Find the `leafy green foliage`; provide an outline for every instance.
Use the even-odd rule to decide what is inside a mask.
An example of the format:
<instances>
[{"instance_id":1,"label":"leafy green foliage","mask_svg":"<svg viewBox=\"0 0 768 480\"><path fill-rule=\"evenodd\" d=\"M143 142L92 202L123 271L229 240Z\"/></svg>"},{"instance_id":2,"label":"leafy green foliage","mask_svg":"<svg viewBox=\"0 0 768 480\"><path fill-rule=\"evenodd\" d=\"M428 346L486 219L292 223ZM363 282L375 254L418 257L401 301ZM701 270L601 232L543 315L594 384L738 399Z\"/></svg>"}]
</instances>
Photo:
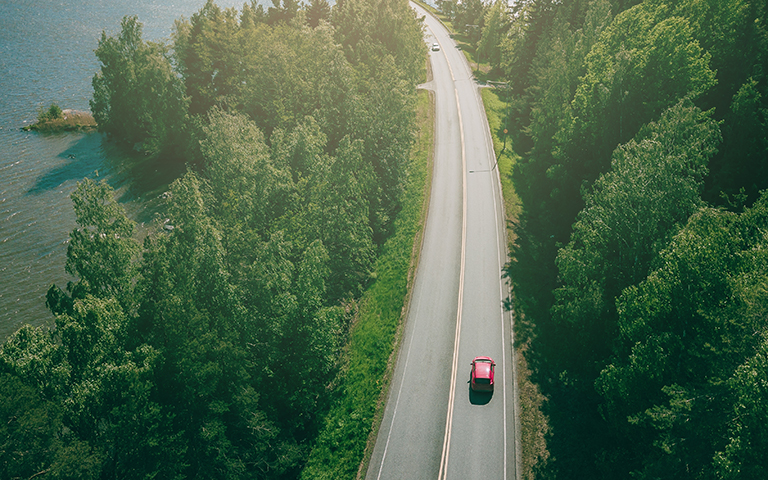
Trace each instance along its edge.
<instances>
[{"instance_id":1,"label":"leafy green foliage","mask_svg":"<svg viewBox=\"0 0 768 480\"><path fill-rule=\"evenodd\" d=\"M239 63L237 37L239 27L235 9L223 10L210 0L188 20L180 20L176 22L173 38L173 49L179 72L183 79L183 84L190 100L189 109L190 114L203 114L212 106L227 102L236 91L236 67Z\"/></svg>"},{"instance_id":2,"label":"leafy green foliage","mask_svg":"<svg viewBox=\"0 0 768 480\"><path fill-rule=\"evenodd\" d=\"M675 232L701 204L700 194L708 160L715 152L721 136L715 123L686 100L665 112L658 123L651 123L632 140L614 151L611 171L600 177L585 196L586 205L574 224L570 242L558 252L556 261L562 286L555 290L554 321L563 324L566 331L573 330L568 343L563 344L564 364L578 365L573 359L578 358L584 365L597 364L608 356L613 339L617 334L615 313L613 301L623 289L642 280L658 254L667 244Z\"/></svg>"},{"instance_id":3,"label":"leafy green foliage","mask_svg":"<svg viewBox=\"0 0 768 480\"><path fill-rule=\"evenodd\" d=\"M189 170L172 184L161 208L164 221L139 244L133 226L106 183L84 179L72 195L78 227L71 232L65 269L75 278L63 289L52 285L45 299L56 320L54 329L22 327L0 349L0 390L19 388L23 400L0 408L11 448L1 474L59 478L297 478L324 425L324 415L331 406L352 313L376 273L379 248L395 230L408 176L415 104L415 87L424 72L421 25L404 1L356 1L355 9L338 5L339 16L331 15L327 2L315 2L306 12L298 2L278 1L267 12L255 3L223 11L210 0L189 20L177 20L172 45L144 42L137 17L125 17L118 37L101 36L96 54L102 68L95 76L92 109L106 135L158 159L184 157ZM391 311L399 313L404 289L395 289ZM357 31L364 17L367 30L361 39L341 33ZM393 282L404 285L406 273L399 269ZM375 385L362 401L379 398Z\"/></svg>"},{"instance_id":4,"label":"leafy green foliage","mask_svg":"<svg viewBox=\"0 0 768 480\"><path fill-rule=\"evenodd\" d=\"M621 342L617 358L603 370L596 385L604 397L606 417L619 427L632 445L632 439L646 439L636 464L627 466L646 477L673 478L687 471L700 476L712 471L712 461L718 451L732 449L734 459L749 453L739 449L738 427L731 426L739 411L746 425L763 414L764 405L747 400L750 388L743 384L744 375L760 361L764 334L766 269L765 236L767 196L763 196L755 205L740 215L708 209L697 212L661 255L661 266L635 287L628 288L618 301ZM765 447L764 440L753 437L756 443L750 446L758 451ZM729 430L738 435L728 447L725 442ZM738 470L721 463L731 476Z\"/></svg>"},{"instance_id":5,"label":"leafy green foliage","mask_svg":"<svg viewBox=\"0 0 768 480\"><path fill-rule=\"evenodd\" d=\"M91 109L100 129L111 137L134 148L149 154L174 153L173 150L183 143L183 123L187 110L187 100L183 93L183 84L171 65L166 45L142 41L142 26L135 17L124 17L121 26L121 34L117 37L108 37L103 33L95 53L102 67L93 78L94 97L90 102Z\"/></svg>"},{"instance_id":6,"label":"leafy green foliage","mask_svg":"<svg viewBox=\"0 0 768 480\"><path fill-rule=\"evenodd\" d=\"M61 108L56 104L54 103L46 110L41 107L38 113L37 117L37 121L40 123L44 122L63 118L63 112Z\"/></svg>"},{"instance_id":7,"label":"leafy green foliage","mask_svg":"<svg viewBox=\"0 0 768 480\"><path fill-rule=\"evenodd\" d=\"M768 360L764 335L756 349L755 355L744 362L729 380L729 386L737 397L732 407L727 413L731 413L733 419L728 428L727 445L715 455L714 460L716 471L720 478L735 479L760 478L768 473L768 467L761 452L765 445L766 432L765 427L768 417L765 405L765 399L768 394L766 372L768 372Z\"/></svg>"},{"instance_id":8,"label":"leafy green foliage","mask_svg":"<svg viewBox=\"0 0 768 480\"><path fill-rule=\"evenodd\" d=\"M453 23L458 30L467 37L472 44L476 44L480 41L486 15L486 5L480 0L466 0L468 1L457 2L454 8Z\"/></svg>"},{"instance_id":9,"label":"leafy green foliage","mask_svg":"<svg viewBox=\"0 0 768 480\"><path fill-rule=\"evenodd\" d=\"M3 440L0 444L0 474L4 478L30 478L43 475L47 478L62 479L69 478L98 479L100 458L99 452L95 452L88 444L79 440L74 435L63 433L63 411L61 405L54 401L42 399L36 389L23 383L19 377L6 373L0 373L0 395L3 399L0 409L0 436Z\"/></svg>"},{"instance_id":10,"label":"leafy green foliage","mask_svg":"<svg viewBox=\"0 0 768 480\"><path fill-rule=\"evenodd\" d=\"M763 65L768 47L765 24L766 2L737 0L633 1L600 0L565 2L531 0L515 3L516 14L501 49L501 62L511 86L509 121L520 159L512 176L523 210L515 230L514 260L506 270L514 284L519 339L531 342L529 358L536 379L550 400L547 412L554 435L549 439L550 460L543 475L580 478L669 478L679 476L702 478L744 478L741 472L762 473L760 462L749 462L765 443L751 419L760 417L759 407L746 412L735 399L751 395L740 382L760 361L757 332L749 343L733 324L746 323L750 313L731 297L731 278L741 278L734 265L719 259L724 245L740 245L752 237L744 230L721 227L729 233L701 245L701 258L692 254L690 262L708 264L682 279L660 275L679 236L701 224L701 212L717 206L746 214L744 222L760 223L766 153L766 79ZM668 327L687 315L701 325L714 325L694 334L670 333ZM641 284L648 311L629 313L623 310ZM693 359L685 372L668 373L686 365L681 352L696 359L709 377L697 376ZM629 333L624 314L646 323L642 332ZM577 435L588 440L577 444L570 440ZM757 269L749 277L764 282ZM658 323L651 322L652 315L664 316ZM674 309L663 314L653 309Z\"/></svg>"},{"instance_id":11,"label":"leafy green foliage","mask_svg":"<svg viewBox=\"0 0 768 480\"><path fill-rule=\"evenodd\" d=\"M66 272L79 278L77 282L68 284L67 288L74 298L83 298L89 294L101 297L117 297L125 307L131 300L131 290L134 273L134 261L139 249L138 243L132 238L134 226L134 222L128 219L125 213L112 197L112 190L105 181L97 183L87 178L79 183L75 192L71 195L80 228L71 231L67 254Z\"/></svg>"},{"instance_id":12,"label":"leafy green foliage","mask_svg":"<svg viewBox=\"0 0 768 480\"><path fill-rule=\"evenodd\" d=\"M478 45L478 54L485 60L492 65L501 66L501 44L502 40L506 35L507 31L511 26L507 3L500 1L496 1L486 11L483 23L484 27Z\"/></svg>"},{"instance_id":13,"label":"leafy green foliage","mask_svg":"<svg viewBox=\"0 0 768 480\"><path fill-rule=\"evenodd\" d=\"M307 22L310 27L314 28L318 27L321 21L330 21L331 8L327 0L310 0L307 10L306 17L307 15Z\"/></svg>"}]
</instances>

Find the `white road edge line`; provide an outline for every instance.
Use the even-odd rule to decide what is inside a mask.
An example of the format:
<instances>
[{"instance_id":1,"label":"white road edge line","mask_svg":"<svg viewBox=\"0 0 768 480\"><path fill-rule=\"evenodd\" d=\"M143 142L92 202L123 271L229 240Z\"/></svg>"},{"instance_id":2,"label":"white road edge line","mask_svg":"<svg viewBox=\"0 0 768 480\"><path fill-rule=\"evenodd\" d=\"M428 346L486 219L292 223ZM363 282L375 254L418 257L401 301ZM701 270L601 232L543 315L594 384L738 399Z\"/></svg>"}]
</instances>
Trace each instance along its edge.
<instances>
[{"instance_id":1,"label":"white road edge line","mask_svg":"<svg viewBox=\"0 0 768 480\"><path fill-rule=\"evenodd\" d=\"M508 479L507 470L507 407L506 384L507 380L506 359L506 352L505 345L507 340L505 331L504 322L503 285L500 280L499 286L500 300L500 314L501 326L502 364L503 386L502 390L503 402L503 426L504 435L503 446L504 450L503 461L503 476L504 480ZM497 202L498 198L494 193L494 218L497 220L494 222L496 233L496 240L497 262L500 272L503 267L501 256L501 246L499 240L499 225L498 221L499 217Z\"/></svg>"},{"instance_id":2,"label":"white road edge line","mask_svg":"<svg viewBox=\"0 0 768 480\"><path fill-rule=\"evenodd\" d=\"M447 473L447 467L450 450L450 445L452 426L452 421L455 399L455 392L458 364L458 358L463 302L463 297L465 266L467 214L467 186L466 153L460 103L457 88L455 91L461 144L462 158L462 232L458 300L456 328L448 406L446 426L438 480L445 480Z\"/></svg>"},{"instance_id":3,"label":"white road edge line","mask_svg":"<svg viewBox=\"0 0 768 480\"><path fill-rule=\"evenodd\" d=\"M507 339L504 318L504 282L500 281L499 286L500 300L500 308L502 359L502 368L503 428L504 433L503 446L504 452L503 459L503 479L508 480L508 451L507 394L506 345ZM499 207L498 200L502 199L500 173L497 168L494 176L491 166L491 188L494 193L493 198L496 240L497 262L499 273L503 270L502 256L506 257L506 246L502 249L503 242L507 238L499 232ZM488 153L493 155L488 160L490 165L497 162L492 138L488 135L487 140ZM487 131L490 132L487 115L482 114L483 122ZM513 367L513 375L512 382L514 391L516 384L516 373ZM483 104L481 95L477 92L480 97L480 104ZM519 471L515 462L515 472ZM514 355L511 359L514 368ZM501 222L505 220L502 214Z\"/></svg>"},{"instance_id":4,"label":"white road edge line","mask_svg":"<svg viewBox=\"0 0 768 480\"><path fill-rule=\"evenodd\" d=\"M386 442L377 477L377 480L380 480L383 471L383 467L387 454L389 443L390 445L391 436L398 409L405 377L405 373L407 371L414 335L411 335L408 343L408 347L403 368L404 374L398 389L396 401L392 417L390 424ZM415 304L419 303L421 299L421 292Z\"/></svg>"}]
</instances>

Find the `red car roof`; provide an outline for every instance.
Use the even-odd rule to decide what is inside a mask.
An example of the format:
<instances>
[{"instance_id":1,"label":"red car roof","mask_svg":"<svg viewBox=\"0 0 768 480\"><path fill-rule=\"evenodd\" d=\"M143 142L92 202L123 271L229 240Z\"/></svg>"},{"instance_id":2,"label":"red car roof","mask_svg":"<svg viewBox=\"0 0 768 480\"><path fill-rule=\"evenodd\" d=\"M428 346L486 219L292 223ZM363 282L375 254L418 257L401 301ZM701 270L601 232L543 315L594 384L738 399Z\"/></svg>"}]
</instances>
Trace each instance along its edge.
<instances>
[{"instance_id":1,"label":"red car roof","mask_svg":"<svg viewBox=\"0 0 768 480\"><path fill-rule=\"evenodd\" d=\"M492 367L494 363L491 357L479 356L472 361L475 365L475 378L484 378L493 379L493 372Z\"/></svg>"},{"instance_id":2,"label":"red car roof","mask_svg":"<svg viewBox=\"0 0 768 480\"><path fill-rule=\"evenodd\" d=\"M477 374L475 374L476 378L491 378L491 363L486 362L482 361L477 361L475 369Z\"/></svg>"}]
</instances>

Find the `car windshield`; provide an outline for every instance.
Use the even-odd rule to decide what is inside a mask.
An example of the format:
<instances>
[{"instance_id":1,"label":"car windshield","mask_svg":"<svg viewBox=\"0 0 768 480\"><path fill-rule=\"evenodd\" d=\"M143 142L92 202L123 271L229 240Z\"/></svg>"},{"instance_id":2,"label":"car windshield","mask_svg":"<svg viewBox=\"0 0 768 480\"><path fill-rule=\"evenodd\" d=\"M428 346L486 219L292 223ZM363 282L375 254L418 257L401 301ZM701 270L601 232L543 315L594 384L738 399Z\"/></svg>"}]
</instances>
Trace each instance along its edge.
<instances>
[{"instance_id":1,"label":"car windshield","mask_svg":"<svg viewBox=\"0 0 768 480\"><path fill-rule=\"evenodd\" d=\"M477 378L476 381L477 384L490 384L490 379L488 378Z\"/></svg>"}]
</instances>

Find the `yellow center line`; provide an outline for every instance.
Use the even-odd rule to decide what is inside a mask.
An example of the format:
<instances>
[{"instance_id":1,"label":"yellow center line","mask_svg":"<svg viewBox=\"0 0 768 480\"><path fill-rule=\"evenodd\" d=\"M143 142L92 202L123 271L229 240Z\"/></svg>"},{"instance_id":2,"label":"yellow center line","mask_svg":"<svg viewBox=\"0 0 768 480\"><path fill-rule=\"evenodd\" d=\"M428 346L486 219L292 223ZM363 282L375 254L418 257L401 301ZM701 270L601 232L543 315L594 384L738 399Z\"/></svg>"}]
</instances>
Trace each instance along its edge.
<instances>
[{"instance_id":1,"label":"yellow center line","mask_svg":"<svg viewBox=\"0 0 768 480\"><path fill-rule=\"evenodd\" d=\"M453 357L446 426L438 480L445 480L447 473L447 467L450 450L450 445L452 426L452 420L455 401L455 394L458 364L458 357L462 316L465 267L467 212L467 200L466 155L463 126L459 101L458 90L456 88L455 92L460 133L462 164L462 231L458 299L457 317Z\"/></svg>"}]
</instances>

